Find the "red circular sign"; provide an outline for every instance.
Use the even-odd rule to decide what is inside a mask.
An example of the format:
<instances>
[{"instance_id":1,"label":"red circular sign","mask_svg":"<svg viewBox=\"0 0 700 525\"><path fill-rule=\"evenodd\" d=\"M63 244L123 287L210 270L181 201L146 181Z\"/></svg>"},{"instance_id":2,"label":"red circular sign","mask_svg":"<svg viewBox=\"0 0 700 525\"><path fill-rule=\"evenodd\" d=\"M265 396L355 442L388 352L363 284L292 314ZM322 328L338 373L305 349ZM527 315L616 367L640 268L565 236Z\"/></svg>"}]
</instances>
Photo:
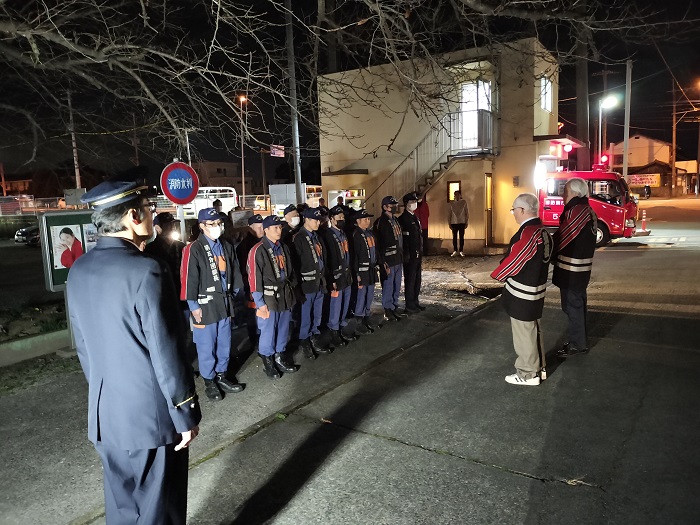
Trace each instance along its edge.
<instances>
[{"instance_id":1,"label":"red circular sign","mask_svg":"<svg viewBox=\"0 0 700 525\"><path fill-rule=\"evenodd\" d=\"M173 162L165 167L161 175L160 180L161 189L163 193L169 200L175 204L182 205L192 202L196 197L199 187L199 179L194 169L187 164L180 162Z\"/></svg>"}]
</instances>

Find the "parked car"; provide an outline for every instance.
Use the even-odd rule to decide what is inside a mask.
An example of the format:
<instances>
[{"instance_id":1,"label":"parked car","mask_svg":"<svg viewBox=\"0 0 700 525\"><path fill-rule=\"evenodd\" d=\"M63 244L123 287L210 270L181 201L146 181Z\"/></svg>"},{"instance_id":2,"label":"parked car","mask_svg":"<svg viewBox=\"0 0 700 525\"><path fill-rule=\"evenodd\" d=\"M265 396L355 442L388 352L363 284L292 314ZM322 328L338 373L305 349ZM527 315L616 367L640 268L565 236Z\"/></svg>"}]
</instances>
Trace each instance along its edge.
<instances>
[{"instance_id":1,"label":"parked car","mask_svg":"<svg viewBox=\"0 0 700 525\"><path fill-rule=\"evenodd\" d=\"M39 230L39 226L29 226L19 229L15 234L15 239L14 237L15 242L23 243L27 242L29 236L34 233L38 236Z\"/></svg>"},{"instance_id":2,"label":"parked car","mask_svg":"<svg viewBox=\"0 0 700 525\"><path fill-rule=\"evenodd\" d=\"M26 245L29 247L38 247L41 245L40 238L40 232L38 228L37 227L36 231L31 231L27 236Z\"/></svg>"}]
</instances>

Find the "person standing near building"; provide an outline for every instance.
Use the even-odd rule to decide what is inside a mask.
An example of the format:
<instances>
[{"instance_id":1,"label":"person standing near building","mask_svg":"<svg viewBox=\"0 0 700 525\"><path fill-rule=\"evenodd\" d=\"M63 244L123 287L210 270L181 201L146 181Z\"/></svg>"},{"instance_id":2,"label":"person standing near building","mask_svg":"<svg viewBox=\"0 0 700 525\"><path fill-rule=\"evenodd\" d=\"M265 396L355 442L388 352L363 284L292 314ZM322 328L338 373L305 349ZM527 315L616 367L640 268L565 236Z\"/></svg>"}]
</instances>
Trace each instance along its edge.
<instances>
[{"instance_id":1,"label":"person standing near building","mask_svg":"<svg viewBox=\"0 0 700 525\"><path fill-rule=\"evenodd\" d=\"M384 316L386 321L399 321L403 317L397 312L403 269L403 246L401 226L395 217L399 202L392 196L385 196L382 201L382 214L375 222L376 239L378 249L377 253L382 284L382 305L384 309Z\"/></svg>"},{"instance_id":2,"label":"person standing near building","mask_svg":"<svg viewBox=\"0 0 700 525\"><path fill-rule=\"evenodd\" d=\"M502 296L503 305L511 320L513 343L517 356L515 363L516 373L505 377L505 381L513 385L536 386L546 377L544 344L540 323L543 311L548 269L553 247L553 242L550 235L543 226L538 216L538 199L534 194L522 193L514 200L511 212L520 228L511 239L508 251L497 268L491 273L491 277L505 283Z\"/></svg>"},{"instance_id":3,"label":"person standing near building","mask_svg":"<svg viewBox=\"0 0 700 525\"><path fill-rule=\"evenodd\" d=\"M402 228L403 241L403 266L405 305L407 314L417 313L426 308L420 304L419 297L421 287L422 261L423 253L421 223L415 214L418 204L418 196L413 192L406 195L402 198L405 208L404 212L397 218Z\"/></svg>"},{"instance_id":4,"label":"person standing near building","mask_svg":"<svg viewBox=\"0 0 700 525\"><path fill-rule=\"evenodd\" d=\"M148 206L149 187L132 181L107 180L83 195L81 201L93 207L92 221L99 236L95 247L77 260L69 272L66 289L71 325L79 359L89 386L88 417L88 436L95 446L103 465L106 522L186 525L188 447L198 433L201 414L191 368L185 356L185 326L167 265L141 252L138 247L153 236L153 218Z\"/></svg>"},{"instance_id":5,"label":"person standing near building","mask_svg":"<svg viewBox=\"0 0 700 525\"><path fill-rule=\"evenodd\" d=\"M552 283L560 289L561 307L568 319L568 342L556 352L558 357L568 357L589 352L587 340L587 287L590 280L596 241L597 218L588 201L589 190L586 181L580 178L572 178L565 184L564 195L565 206L560 218L560 225L554 236L554 265Z\"/></svg>"},{"instance_id":6,"label":"person standing near building","mask_svg":"<svg viewBox=\"0 0 700 525\"><path fill-rule=\"evenodd\" d=\"M328 325L331 335L331 345L337 347L346 345L356 338L342 334L342 329L348 324L346 319L349 310L352 288L352 274L348 240L344 231L345 223L344 209L338 205L329 210L329 226L318 230L324 244L326 259L325 263L326 273L326 280L329 291L329 314Z\"/></svg>"},{"instance_id":7,"label":"person standing near building","mask_svg":"<svg viewBox=\"0 0 700 525\"><path fill-rule=\"evenodd\" d=\"M328 348L321 344L319 337L324 298L326 291L324 254L321 241L317 234L322 217L319 208L306 208L303 213L304 222L302 226L293 238L295 269L299 276L301 291L304 297L301 307L301 314L299 334L299 341L305 357L312 359L316 359L316 353L323 354L331 353L332 349Z\"/></svg>"},{"instance_id":8,"label":"person standing near building","mask_svg":"<svg viewBox=\"0 0 700 525\"><path fill-rule=\"evenodd\" d=\"M356 287L356 301L354 311L356 321L356 332L361 335L373 333L375 327L371 322L371 306L374 296L374 290L378 277L379 269L377 263L377 251L375 237L371 227L371 217L374 216L363 209L355 214L355 218L357 225L352 235L353 243L352 256Z\"/></svg>"},{"instance_id":9,"label":"person standing near building","mask_svg":"<svg viewBox=\"0 0 700 525\"><path fill-rule=\"evenodd\" d=\"M454 200L449 203L449 223L453 236L453 252L450 256L454 257L458 253L462 258L464 255L464 236L465 230L468 224L469 217L468 206L466 201L462 199L461 191L454 191ZM458 248L457 239L459 235L459 250Z\"/></svg>"},{"instance_id":10,"label":"person standing near building","mask_svg":"<svg viewBox=\"0 0 700 525\"><path fill-rule=\"evenodd\" d=\"M181 298L188 302L193 322L193 340L197 348L200 374L204 380L207 397L212 400L217 401L222 399L221 391L228 393L235 393L243 391L243 385L226 378L231 349L231 316L233 312L233 299L237 291L243 287L240 266L236 260L233 246L226 241L220 240L222 229L222 220L214 208L207 208L199 211L198 220L201 233L197 239L185 247L181 266Z\"/></svg>"},{"instance_id":11,"label":"person standing near building","mask_svg":"<svg viewBox=\"0 0 700 525\"><path fill-rule=\"evenodd\" d=\"M250 292L247 265L248 256L253 247L264 237L263 218L261 214L255 214L248 218L247 222L249 230L246 235L236 248L236 256L239 263L243 281L243 289L239 291L237 298L245 313L241 316L245 321L250 344L252 349L256 349L258 345L258 340L259 332L256 317L256 307Z\"/></svg>"},{"instance_id":12,"label":"person standing near building","mask_svg":"<svg viewBox=\"0 0 700 525\"><path fill-rule=\"evenodd\" d=\"M429 216L430 212L427 200L427 193L419 196L418 205L415 214L418 218L421 225L421 229L423 246L423 255L428 256L429 224Z\"/></svg>"},{"instance_id":13,"label":"person standing near building","mask_svg":"<svg viewBox=\"0 0 700 525\"><path fill-rule=\"evenodd\" d=\"M280 372L293 373L299 368L294 364L292 354L286 350L291 319L291 311L296 301L295 296L296 276L292 265L290 250L288 246L281 242L282 232L282 222L275 214L264 218L261 225L264 231L264 237L252 247L247 258L247 271L249 288L256 308L256 317L260 333L258 352L263 362L264 372L272 379L279 379Z\"/></svg>"}]
</instances>

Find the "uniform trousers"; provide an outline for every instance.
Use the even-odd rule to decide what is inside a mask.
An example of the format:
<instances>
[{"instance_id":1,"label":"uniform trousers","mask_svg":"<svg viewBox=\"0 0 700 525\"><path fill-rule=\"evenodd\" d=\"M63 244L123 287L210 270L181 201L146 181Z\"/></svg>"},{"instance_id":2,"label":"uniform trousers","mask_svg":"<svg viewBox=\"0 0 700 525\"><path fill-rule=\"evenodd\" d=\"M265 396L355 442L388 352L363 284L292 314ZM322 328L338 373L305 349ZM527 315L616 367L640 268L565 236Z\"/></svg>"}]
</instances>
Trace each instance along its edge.
<instances>
[{"instance_id":1,"label":"uniform trousers","mask_svg":"<svg viewBox=\"0 0 700 525\"><path fill-rule=\"evenodd\" d=\"M382 281L382 305L385 310L393 310L397 308L401 285L403 269L403 265L399 264L394 266L389 267L389 272L385 280Z\"/></svg>"},{"instance_id":2,"label":"uniform trousers","mask_svg":"<svg viewBox=\"0 0 700 525\"><path fill-rule=\"evenodd\" d=\"M429 239L429 231L427 228L421 230L422 234L422 237L423 255L428 255L429 247L428 243Z\"/></svg>"},{"instance_id":3,"label":"uniform trousers","mask_svg":"<svg viewBox=\"0 0 700 525\"><path fill-rule=\"evenodd\" d=\"M536 376L540 370L546 366L543 337L540 325L540 320L530 321L522 321L511 317L511 324L514 348L517 355L515 366L519 376L524 379L530 379Z\"/></svg>"},{"instance_id":4,"label":"uniform trousers","mask_svg":"<svg viewBox=\"0 0 700 525\"><path fill-rule=\"evenodd\" d=\"M352 291L350 286L348 286L343 289L337 291L337 296L333 297L333 292L329 293L330 298L329 303L330 303L329 310L328 328L332 330L337 330L348 325L346 318L348 314L351 294Z\"/></svg>"},{"instance_id":5,"label":"uniform trousers","mask_svg":"<svg viewBox=\"0 0 700 525\"><path fill-rule=\"evenodd\" d=\"M196 345L198 357L200 374L205 379L213 379L216 373L226 373L228 366L231 348L231 325L230 318L228 317L217 322L199 327L196 324L193 328L193 340Z\"/></svg>"},{"instance_id":6,"label":"uniform trousers","mask_svg":"<svg viewBox=\"0 0 700 525\"><path fill-rule=\"evenodd\" d=\"M305 294L305 299L301 306L301 317L299 339L304 340L314 335L320 334L319 327L321 323L323 308L324 293L318 292L309 293Z\"/></svg>"},{"instance_id":7,"label":"uniform trousers","mask_svg":"<svg viewBox=\"0 0 700 525\"><path fill-rule=\"evenodd\" d=\"M174 452L175 443L153 449L133 450L124 450L104 445L99 441L95 446L103 464L106 523L112 525L185 525L186 519L188 473L188 448Z\"/></svg>"},{"instance_id":8,"label":"uniform trousers","mask_svg":"<svg viewBox=\"0 0 700 525\"><path fill-rule=\"evenodd\" d=\"M291 317L292 317L291 310L287 310L280 312L269 310L269 317L265 319L255 315L257 321L257 325L260 331L258 347L258 354L265 356L272 356L276 353L281 353L285 351L289 336Z\"/></svg>"},{"instance_id":9,"label":"uniform trousers","mask_svg":"<svg viewBox=\"0 0 700 525\"><path fill-rule=\"evenodd\" d=\"M561 306L568 319L568 342L574 347L578 349L584 349L588 347L587 342L586 328L587 316L587 294L585 289L581 291L564 288L560 288Z\"/></svg>"},{"instance_id":10,"label":"uniform trousers","mask_svg":"<svg viewBox=\"0 0 700 525\"><path fill-rule=\"evenodd\" d=\"M412 259L404 263L403 267L404 279L404 293L406 301L406 308L410 308L417 309L419 305L419 297L422 279L422 259L418 258L419 259Z\"/></svg>"},{"instance_id":11,"label":"uniform trousers","mask_svg":"<svg viewBox=\"0 0 700 525\"><path fill-rule=\"evenodd\" d=\"M354 315L360 317L368 317L371 313L371 306L374 296L374 290L375 286L374 284L368 285L357 287L357 297Z\"/></svg>"}]
</instances>

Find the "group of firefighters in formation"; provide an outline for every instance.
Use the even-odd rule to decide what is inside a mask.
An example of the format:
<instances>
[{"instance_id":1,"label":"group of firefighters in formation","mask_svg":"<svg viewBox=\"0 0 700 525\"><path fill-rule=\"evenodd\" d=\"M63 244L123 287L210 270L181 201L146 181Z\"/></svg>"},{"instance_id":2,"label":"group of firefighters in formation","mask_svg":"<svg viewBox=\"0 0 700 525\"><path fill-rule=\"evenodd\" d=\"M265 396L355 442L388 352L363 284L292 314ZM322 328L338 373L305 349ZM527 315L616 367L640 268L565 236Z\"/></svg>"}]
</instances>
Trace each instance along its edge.
<instances>
[{"instance_id":1,"label":"group of firefighters in formation","mask_svg":"<svg viewBox=\"0 0 700 525\"><path fill-rule=\"evenodd\" d=\"M211 400L220 400L223 393L240 392L244 387L227 374L231 342L231 317L235 304L245 303L244 318L251 344L258 349L266 375L273 379L298 370L287 341L296 339L305 358L314 359L377 329L370 315L375 285L381 281L384 321L398 321L425 308L419 301L423 242L420 222L414 213L420 198L415 192L403 196L404 212L398 216L398 201L390 195L382 199L382 214L376 220L365 210L354 210L342 204L342 196L333 208L289 205L284 211L284 218L254 214L248 220L249 232L236 246L222 237L228 217L215 207L201 210L198 215L200 235L186 247L180 243L181 257L173 242L167 240L168 227L176 222L169 213L159 213L154 221L163 234L146 246L145 251L163 259L180 271L180 298L191 317L200 373L205 383L205 392ZM402 276L405 289L405 309L398 310ZM321 322L327 316L328 335L321 336Z\"/></svg>"}]
</instances>

